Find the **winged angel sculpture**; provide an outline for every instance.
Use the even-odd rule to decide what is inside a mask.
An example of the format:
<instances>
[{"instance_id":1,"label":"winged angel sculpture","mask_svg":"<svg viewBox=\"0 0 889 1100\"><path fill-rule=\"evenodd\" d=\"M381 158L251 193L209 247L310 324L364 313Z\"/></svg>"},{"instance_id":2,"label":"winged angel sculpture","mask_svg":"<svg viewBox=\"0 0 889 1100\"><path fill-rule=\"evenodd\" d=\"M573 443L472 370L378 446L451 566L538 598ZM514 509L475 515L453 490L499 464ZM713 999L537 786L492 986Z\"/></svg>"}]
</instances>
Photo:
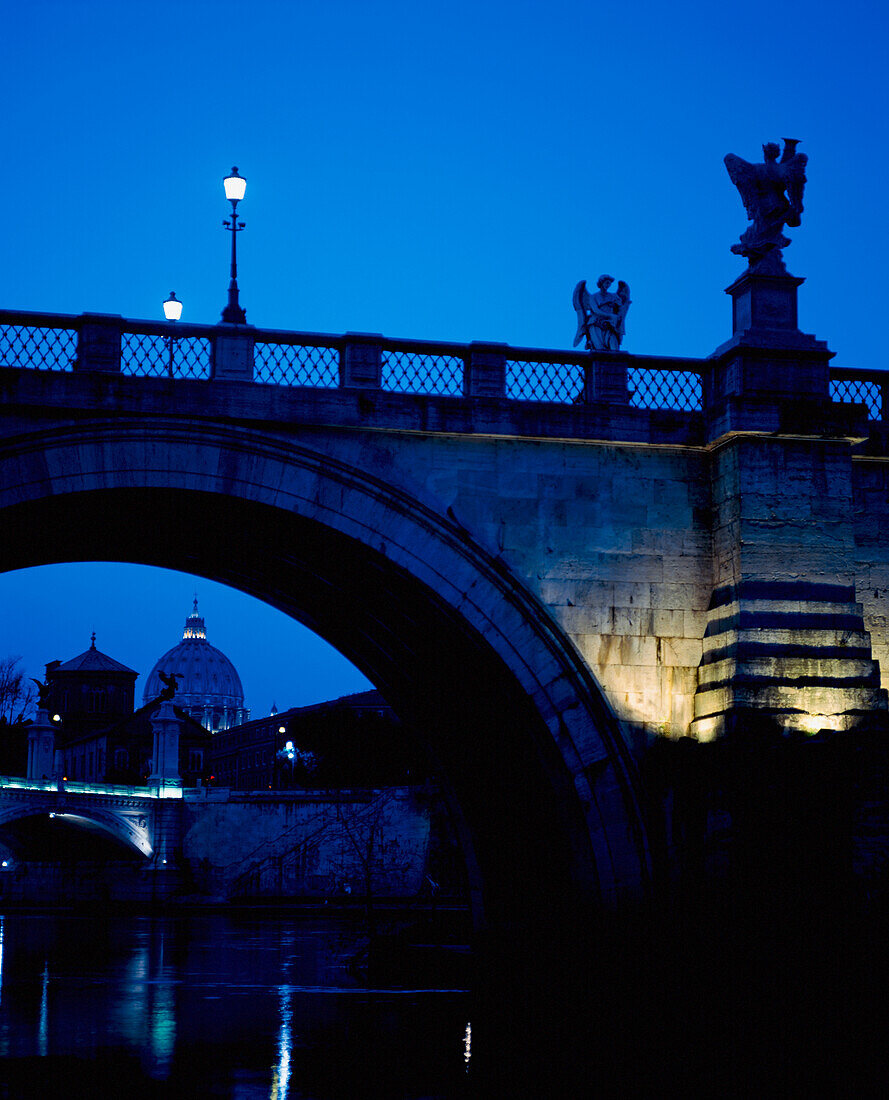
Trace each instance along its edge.
<instances>
[{"instance_id":1,"label":"winged angel sculpture","mask_svg":"<svg viewBox=\"0 0 889 1100\"><path fill-rule=\"evenodd\" d=\"M163 701L172 700L175 696L178 690L178 679L181 679L181 674L172 673L168 675L164 672L159 670L159 678L165 686L162 691L157 697L157 701Z\"/></svg>"},{"instance_id":2,"label":"winged angel sculpture","mask_svg":"<svg viewBox=\"0 0 889 1100\"><path fill-rule=\"evenodd\" d=\"M33 683L36 685L38 694L38 709L47 709L49 705L51 690L51 685L47 682L42 682L31 677Z\"/></svg>"},{"instance_id":3,"label":"winged angel sculpture","mask_svg":"<svg viewBox=\"0 0 889 1100\"><path fill-rule=\"evenodd\" d=\"M785 139L783 152L779 161L780 146L772 142L763 145L764 163L751 163L733 154L726 155L724 161L731 180L739 192L752 225L742 234L739 241L730 248L732 252L747 258L751 267L775 250L780 250L792 242L782 234L785 226L796 227L800 225L803 208L803 193L806 180L805 172L808 156L796 151L799 139Z\"/></svg>"},{"instance_id":4,"label":"winged angel sculpture","mask_svg":"<svg viewBox=\"0 0 889 1100\"><path fill-rule=\"evenodd\" d=\"M581 280L574 290L573 303L578 319L578 326L574 341L575 347L584 339L588 350L618 350L625 331L625 317L630 304L630 293L628 284L620 280L616 294L608 290L614 279L608 275L603 275L597 280L598 294L589 294L585 280Z\"/></svg>"}]
</instances>

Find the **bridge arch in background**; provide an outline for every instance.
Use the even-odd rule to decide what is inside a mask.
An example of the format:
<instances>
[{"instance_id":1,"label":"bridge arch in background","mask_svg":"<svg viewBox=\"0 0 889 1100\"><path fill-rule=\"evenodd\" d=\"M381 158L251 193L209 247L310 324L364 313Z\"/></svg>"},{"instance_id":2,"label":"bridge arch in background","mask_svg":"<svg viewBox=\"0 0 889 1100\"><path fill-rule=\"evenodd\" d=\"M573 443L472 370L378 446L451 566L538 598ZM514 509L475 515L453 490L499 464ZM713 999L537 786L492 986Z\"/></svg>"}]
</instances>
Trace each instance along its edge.
<instances>
[{"instance_id":1,"label":"bridge arch in background","mask_svg":"<svg viewBox=\"0 0 889 1100\"><path fill-rule=\"evenodd\" d=\"M522 583L451 516L338 458L265 432L196 421L119 419L86 422L7 440L0 451L0 571L66 561L128 561L191 572L239 588L299 620L339 649L378 687L399 715L421 734L451 789L467 855L473 907L478 922L493 927L552 925L563 906L574 913L636 893L646 884L649 866L631 759L598 687L566 637Z\"/></svg>"},{"instance_id":2,"label":"bridge arch in background","mask_svg":"<svg viewBox=\"0 0 889 1100\"><path fill-rule=\"evenodd\" d=\"M111 837L135 853L147 859L153 854L148 827L139 825L132 815L119 814L110 809L99 807L78 806L76 812L60 806L55 792L43 800L29 792L30 797L0 805L0 829L26 818L52 813L69 823L81 826L92 826ZM4 800L9 798L8 792L4 792Z\"/></svg>"}]
</instances>

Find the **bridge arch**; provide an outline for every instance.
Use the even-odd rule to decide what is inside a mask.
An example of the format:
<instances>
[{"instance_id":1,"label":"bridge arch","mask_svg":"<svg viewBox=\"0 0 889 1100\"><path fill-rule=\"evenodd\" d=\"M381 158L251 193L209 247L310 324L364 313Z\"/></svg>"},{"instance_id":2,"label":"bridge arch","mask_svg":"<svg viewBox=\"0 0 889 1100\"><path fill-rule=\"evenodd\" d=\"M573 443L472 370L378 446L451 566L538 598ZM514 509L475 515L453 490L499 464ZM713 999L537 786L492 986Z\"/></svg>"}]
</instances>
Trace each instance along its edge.
<instances>
[{"instance_id":1,"label":"bridge arch","mask_svg":"<svg viewBox=\"0 0 889 1100\"><path fill-rule=\"evenodd\" d=\"M60 805L55 794L44 800L32 795L19 801L9 801L9 792L5 792L5 801L0 807L0 829L24 818L53 813L71 823L95 827L143 857L150 858L153 853L147 821L144 816L122 814L101 806L78 805L76 810Z\"/></svg>"},{"instance_id":2,"label":"bridge arch","mask_svg":"<svg viewBox=\"0 0 889 1100\"><path fill-rule=\"evenodd\" d=\"M558 900L587 907L638 890L647 880L648 861L630 758L598 687L566 637L526 587L452 515L416 492L360 469L360 448L336 454L276 432L195 420L119 418L73 424L8 440L0 450L0 571L62 561L120 560L184 570L242 589L303 622L351 659L428 742L453 793L465 826L475 911L496 926L514 924L517 911L530 922L552 921Z\"/></svg>"}]
</instances>

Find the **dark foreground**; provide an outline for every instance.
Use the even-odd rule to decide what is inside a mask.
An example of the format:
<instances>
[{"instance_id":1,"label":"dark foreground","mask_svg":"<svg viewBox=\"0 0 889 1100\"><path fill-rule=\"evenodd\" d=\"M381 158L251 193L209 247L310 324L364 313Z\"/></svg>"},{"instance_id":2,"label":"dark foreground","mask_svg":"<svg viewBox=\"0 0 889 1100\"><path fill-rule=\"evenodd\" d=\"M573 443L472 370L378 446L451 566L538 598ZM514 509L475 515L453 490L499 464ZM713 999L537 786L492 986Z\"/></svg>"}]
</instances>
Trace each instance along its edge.
<instances>
[{"instance_id":1,"label":"dark foreground","mask_svg":"<svg viewBox=\"0 0 889 1100\"><path fill-rule=\"evenodd\" d=\"M131 916L8 914L2 918L0 1009L0 1097L154 1097L183 1095L241 1098L662 1096L692 1089L709 1096L803 1093L842 1085L844 1094L876 1095L887 1069L881 1022L886 924L880 901L754 884L746 901L735 888L686 888L682 900L665 900L601 922L571 943L540 937L518 950L496 942L479 944L478 974L469 983L463 953L402 952L400 940L369 953L358 916L209 915Z\"/></svg>"},{"instance_id":2,"label":"dark foreground","mask_svg":"<svg viewBox=\"0 0 889 1100\"><path fill-rule=\"evenodd\" d=\"M365 941L359 918L346 914L329 917L234 914L169 916L18 914L0 916L0 1095L12 1097L158 1097L162 1096L277 1097L456 1095L466 1076L463 1051L469 995L459 988L380 983L352 963Z\"/></svg>"}]
</instances>

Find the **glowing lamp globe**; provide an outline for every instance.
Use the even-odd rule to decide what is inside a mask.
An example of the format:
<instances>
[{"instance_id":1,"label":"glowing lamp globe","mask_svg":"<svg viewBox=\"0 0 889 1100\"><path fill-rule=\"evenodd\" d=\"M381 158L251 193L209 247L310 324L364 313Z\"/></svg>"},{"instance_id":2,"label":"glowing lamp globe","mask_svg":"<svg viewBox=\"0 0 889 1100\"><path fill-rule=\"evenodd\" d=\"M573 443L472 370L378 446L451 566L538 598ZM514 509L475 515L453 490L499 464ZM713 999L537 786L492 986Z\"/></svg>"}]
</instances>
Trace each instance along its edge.
<instances>
[{"instance_id":1,"label":"glowing lamp globe","mask_svg":"<svg viewBox=\"0 0 889 1100\"><path fill-rule=\"evenodd\" d=\"M232 170L232 174L224 179L224 189L226 198L230 201L236 203L243 199L246 191L246 178L239 175L236 165Z\"/></svg>"},{"instance_id":2,"label":"glowing lamp globe","mask_svg":"<svg viewBox=\"0 0 889 1100\"><path fill-rule=\"evenodd\" d=\"M182 310L182 303L177 299L174 291L171 291L168 299L163 302L163 307L165 319L169 321L177 321L181 318Z\"/></svg>"}]
</instances>

